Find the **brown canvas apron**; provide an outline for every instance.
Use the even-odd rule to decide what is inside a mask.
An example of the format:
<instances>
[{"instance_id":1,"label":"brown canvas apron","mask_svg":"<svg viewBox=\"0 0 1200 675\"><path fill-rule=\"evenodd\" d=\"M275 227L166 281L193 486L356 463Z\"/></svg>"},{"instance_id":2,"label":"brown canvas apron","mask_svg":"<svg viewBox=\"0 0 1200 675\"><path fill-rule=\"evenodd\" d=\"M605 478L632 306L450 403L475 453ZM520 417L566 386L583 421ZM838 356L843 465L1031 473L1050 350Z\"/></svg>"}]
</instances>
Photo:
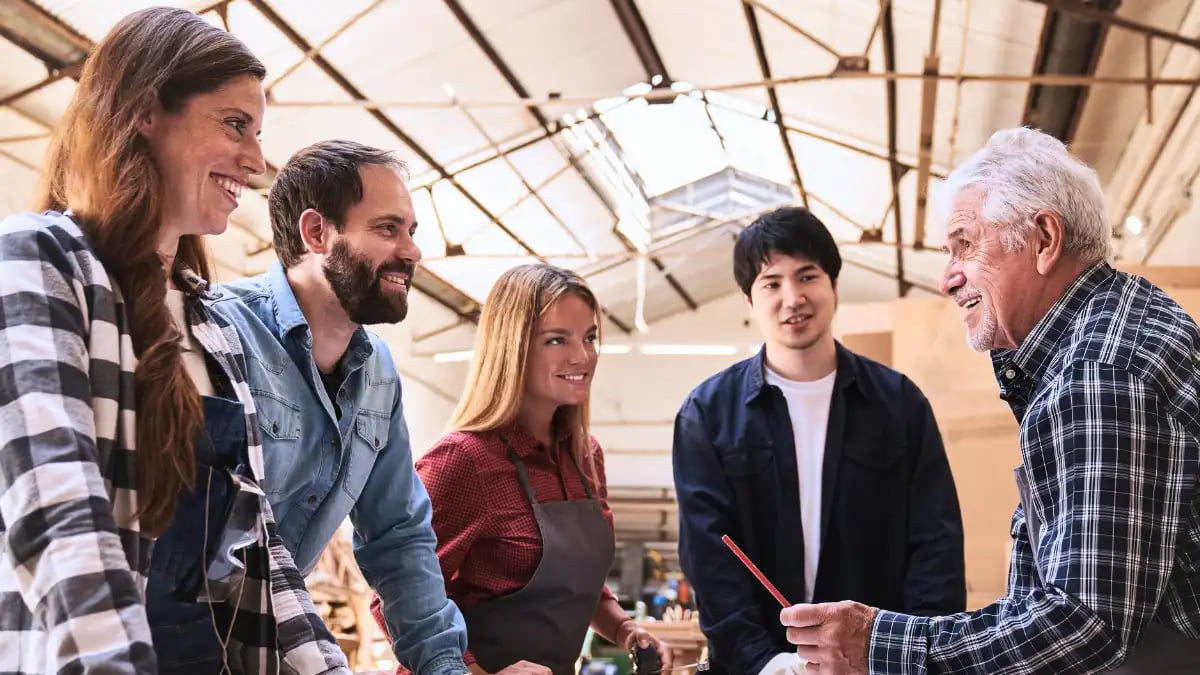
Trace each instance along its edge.
<instances>
[{"instance_id":1,"label":"brown canvas apron","mask_svg":"<svg viewBox=\"0 0 1200 675\"><path fill-rule=\"evenodd\" d=\"M483 602L463 611L468 633L469 649L481 667L493 673L522 660L547 666L557 675L572 675L615 554L614 533L572 454L570 458L585 487L587 499L542 503L537 500L524 465L510 445L504 440L521 485L531 505L542 538L542 556L533 576L525 587L511 594Z\"/></svg>"}]
</instances>

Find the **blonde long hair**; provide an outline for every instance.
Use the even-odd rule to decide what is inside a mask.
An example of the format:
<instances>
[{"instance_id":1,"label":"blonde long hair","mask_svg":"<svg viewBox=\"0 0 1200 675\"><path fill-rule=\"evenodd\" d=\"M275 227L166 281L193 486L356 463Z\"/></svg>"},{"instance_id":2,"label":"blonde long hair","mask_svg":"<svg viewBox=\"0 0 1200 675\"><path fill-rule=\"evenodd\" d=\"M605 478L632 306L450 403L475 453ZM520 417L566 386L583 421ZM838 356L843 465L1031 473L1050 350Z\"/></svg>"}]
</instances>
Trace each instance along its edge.
<instances>
[{"instance_id":1,"label":"blonde long hair","mask_svg":"<svg viewBox=\"0 0 1200 675\"><path fill-rule=\"evenodd\" d=\"M448 430L475 432L493 431L513 423L517 418L525 392L527 357L540 318L553 303L567 294L573 294L585 301L595 314L598 331L600 324L599 304L585 281L572 271L546 264L527 264L508 269L498 278L483 304L472 358L462 397L451 418ZM590 444L589 401L578 405L561 406L554 414L554 430L570 430L573 456L595 486L599 486Z\"/></svg>"}]
</instances>

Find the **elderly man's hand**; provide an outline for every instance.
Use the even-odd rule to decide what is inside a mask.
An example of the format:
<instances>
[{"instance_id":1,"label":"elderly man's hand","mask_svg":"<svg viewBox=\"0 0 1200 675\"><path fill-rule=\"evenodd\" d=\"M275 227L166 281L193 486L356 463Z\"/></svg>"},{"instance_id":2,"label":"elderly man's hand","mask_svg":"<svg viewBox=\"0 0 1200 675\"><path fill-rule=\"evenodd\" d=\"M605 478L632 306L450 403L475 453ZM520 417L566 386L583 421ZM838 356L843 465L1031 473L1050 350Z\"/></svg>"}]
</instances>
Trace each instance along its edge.
<instances>
[{"instance_id":1,"label":"elderly man's hand","mask_svg":"<svg viewBox=\"0 0 1200 675\"><path fill-rule=\"evenodd\" d=\"M845 601L826 604L800 604L781 610L780 620L787 629L788 641L799 646L797 652L801 659L808 661L808 672L823 675L857 675L868 673L868 647L877 609L855 602Z\"/></svg>"}]
</instances>

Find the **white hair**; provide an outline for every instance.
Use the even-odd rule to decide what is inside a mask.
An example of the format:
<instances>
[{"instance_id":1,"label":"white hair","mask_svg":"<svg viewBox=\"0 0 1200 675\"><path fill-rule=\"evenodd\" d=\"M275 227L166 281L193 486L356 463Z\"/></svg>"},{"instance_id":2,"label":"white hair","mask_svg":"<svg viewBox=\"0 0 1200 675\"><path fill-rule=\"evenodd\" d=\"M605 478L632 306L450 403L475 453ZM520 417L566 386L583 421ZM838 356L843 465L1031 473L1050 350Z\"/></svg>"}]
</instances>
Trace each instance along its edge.
<instances>
[{"instance_id":1,"label":"white hair","mask_svg":"<svg viewBox=\"0 0 1200 675\"><path fill-rule=\"evenodd\" d=\"M963 189L970 187L982 190L983 202L979 215L985 222L1000 229L1000 240L1005 249L1012 251L1022 248L1034 227L1033 216L1040 210L1054 211L1064 220L1064 252L1086 263L1108 260L1111 253L1111 230L1101 183L1094 169L1072 155L1061 141L1037 129L1018 127L995 132L984 146L952 171L939 191L939 206L943 219L951 213L954 200Z\"/></svg>"}]
</instances>

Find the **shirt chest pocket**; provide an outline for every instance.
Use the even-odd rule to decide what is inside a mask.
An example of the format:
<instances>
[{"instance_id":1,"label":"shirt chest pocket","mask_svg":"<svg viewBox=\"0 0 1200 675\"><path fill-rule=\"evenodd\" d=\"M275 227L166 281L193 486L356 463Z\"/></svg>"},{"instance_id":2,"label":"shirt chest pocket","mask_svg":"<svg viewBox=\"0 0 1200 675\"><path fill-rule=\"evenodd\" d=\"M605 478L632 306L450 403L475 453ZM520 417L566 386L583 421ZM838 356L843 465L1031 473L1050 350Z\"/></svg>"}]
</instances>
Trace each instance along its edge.
<instances>
[{"instance_id":1,"label":"shirt chest pocket","mask_svg":"<svg viewBox=\"0 0 1200 675\"><path fill-rule=\"evenodd\" d=\"M358 499L373 469L378 454L387 447L390 427L390 418L368 412L361 412L356 416L354 433L351 438L350 456L347 465L347 476L342 486L351 498Z\"/></svg>"},{"instance_id":2,"label":"shirt chest pocket","mask_svg":"<svg viewBox=\"0 0 1200 675\"><path fill-rule=\"evenodd\" d=\"M747 480L766 474L773 473L776 465L774 456L769 448L761 450L729 452L723 457L726 474L732 479L739 480Z\"/></svg>"},{"instance_id":3,"label":"shirt chest pocket","mask_svg":"<svg viewBox=\"0 0 1200 675\"><path fill-rule=\"evenodd\" d=\"M300 458L300 412L298 406L287 402L268 392L252 390L256 408L256 417L263 449L266 478L264 488L269 495L275 496L288 494L293 491L289 486L302 487L305 482L301 480L302 467L309 463Z\"/></svg>"}]
</instances>

